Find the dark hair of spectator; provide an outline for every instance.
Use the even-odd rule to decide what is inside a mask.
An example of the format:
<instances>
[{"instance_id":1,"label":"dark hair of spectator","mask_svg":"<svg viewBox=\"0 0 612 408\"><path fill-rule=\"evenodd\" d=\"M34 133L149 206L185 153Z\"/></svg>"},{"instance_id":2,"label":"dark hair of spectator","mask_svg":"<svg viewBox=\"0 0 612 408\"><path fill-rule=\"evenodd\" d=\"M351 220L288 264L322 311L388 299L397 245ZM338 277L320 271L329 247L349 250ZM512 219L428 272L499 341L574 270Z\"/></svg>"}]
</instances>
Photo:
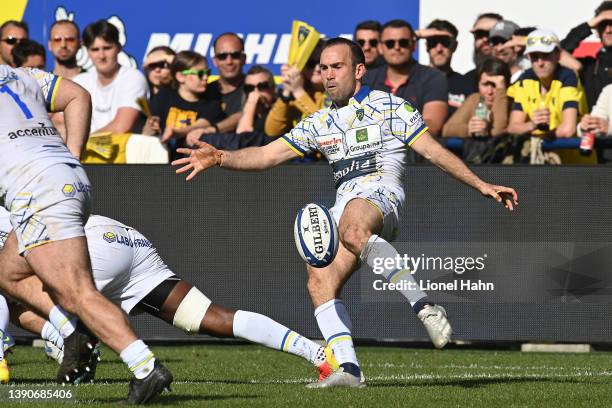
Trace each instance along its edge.
<instances>
[{"instance_id":1,"label":"dark hair of spectator","mask_svg":"<svg viewBox=\"0 0 612 408\"><path fill-rule=\"evenodd\" d=\"M353 69L359 64L365 64L365 57L361 48L356 42L347 39L342 37L337 37L326 41L322 49L322 51L330 47L337 45L345 45L349 47L351 54L351 58Z\"/></svg>"},{"instance_id":2,"label":"dark hair of spectator","mask_svg":"<svg viewBox=\"0 0 612 408\"><path fill-rule=\"evenodd\" d=\"M113 43L121 47L119 40L119 32L117 28L112 24L105 20L100 20L88 25L83 32L83 41L84 45L88 48L93 44L96 38L100 38L109 43Z\"/></svg>"},{"instance_id":3,"label":"dark hair of spectator","mask_svg":"<svg viewBox=\"0 0 612 408\"><path fill-rule=\"evenodd\" d=\"M476 21L486 18L500 20L500 21L503 20L503 16L497 13L487 12L488 13L483 13L478 15Z\"/></svg>"},{"instance_id":4,"label":"dark hair of spectator","mask_svg":"<svg viewBox=\"0 0 612 408\"><path fill-rule=\"evenodd\" d=\"M176 74L181 71L190 69L195 66L201 63L207 63L206 58L197 52L186 50L187 51L182 51L176 54L174 60L170 66L173 82L174 87L178 89L178 83L176 80Z\"/></svg>"},{"instance_id":5,"label":"dark hair of spectator","mask_svg":"<svg viewBox=\"0 0 612 408\"><path fill-rule=\"evenodd\" d=\"M531 32L536 30L538 28L531 26L527 27L521 27L515 30L514 34L512 35L521 36L528 36Z\"/></svg>"},{"instance_id":6,"label":"dark hair of spectator","mask_svg":"<svg viewBox=\"0 0 612 408\"><path fill-rule=\"evenodd\" d=\"M414 30L410 23L402 19L395 19L385 23L382 27L382 28L381 32L388 28L408 28L412 34L413 32L414 34Z\"/></svg>"},{"instance_id":7,"label":"dark hair of spectator","mask_svg":"<svg viewBox=\"0 0 612 408\"><path fill-rule=\"evenodd\" d=\"M171 47L162 45L161 46L157 46L151 49L147 54L147 56L153 53L154 52L161 51L165 53L167 55L176 55L176 53Z\"/></svg>"},{"instance_id":8,"label":"dark hair of spectator","mask_svg":"<svg viewBox=\"0 0 612 408\"><path fill-rule=\"evenodd\" d=\"M595 16L596 16L602 12L605 11L612 10L612 1L608 0L607 0L605 1L604 1L599 5L595 11Z\"/></svg>"},{"instance_id":9,"label":"dark hair of spectator","mask_svg":"<svg viewBox=\"0 0 612 408\"><path fill-rule=\"evenodd\" d=\"M21 67L27 60L29 56L34 55L40 55L46 63L46 55L45 48L40 44L33 40L29 39L24 39L16 44L11 51L13 62L16 67Z\"/></svg>"},{"instance_id":10,"label":"dark hair of spectator","mask_svg":"<svg viewBox=\"0 0 612 408\"><path fill-rule=\"evenodd\" d=\"M452 37L456 39L458 35L458 29L450 22L446 20L436 19L435 19L426 27L436 29L450 33Z\"/></svg>"},{"instance_id":11,"label":"dark hair of spectator","mask_svg":"<svg viewBox=\"0 0 612 408\"><path fill-rule=\"evenodd\" d=\"M477 67L476 76L477 83L479 82L481 77L483 73L492 76L502 75L504 78L507 87L510 82L511 75L509 66L504 62L498 59L494 58L487 58Z\"/></svg>"},{"instance_id":12,"label":"dark hair of spectator","mask_svg":"<svg viewBox=\"0 0 612 408\"><path fill-rule=\"evenodd\" d=\"M51 32L55 26L60 25L71 25L75 28L77 36L77 40L80 36L80 30L78 26L74 21L66 19L62 19L64 20L58 20L53 23L50 28L49 32Z\"/></svg>"},{"instance_id":13,"label":"dark hair of spectator","mask_svg":"<svg viewBox=\"0 0 612 408\"><path fill-rule=\"evenodd\" d=\"M274 76L272 72L266 68L260 65L254 65L249 68L249 69L246 74L246 76L258 74L262 73L266 75L268 79L267 78L268 82L272 89L274 89L276 85L274 80Z\"/></svg>"},{"instance_id":14,"label":"dark hair of spectator","mask_svg":"<svg viewBox=\"0 0 612 408\"><path fill-rule=\"evenodd\" d=\"M219 39L225 36L232 36L239 40L239 41L241 45L241 51L244 51L244 40L234 32L225 32L216 37L214 41L213 42L213 50L217 51L216 50L216 46Z\"/></svg>"},{"instance_id":15,"label":"dark hair of spectator","mask_svg":"<svg viewBox=\"0 0 612 408\"><path fill-rule=\"evenodd\" d=\"M355 37L357 31L360 30L366 30L375 31L379 33L382 31L382 27L381 23L375 20L368 20L360 22L356 26L354 31L354 35Z\"/></svg>"},{"instance_id":16,"label":"dark hair of spectator","mask_svg":"<svg viewBox=\"0 0 612 408\"><path fill-rule=\"evenodd\" d=\"M13 26L23 29L29 37L29 29L27 23L22 21L13 20L9 20L0 25L0 35L4 35L3 31L6 27Z\"/></svg>"}]
</instances>

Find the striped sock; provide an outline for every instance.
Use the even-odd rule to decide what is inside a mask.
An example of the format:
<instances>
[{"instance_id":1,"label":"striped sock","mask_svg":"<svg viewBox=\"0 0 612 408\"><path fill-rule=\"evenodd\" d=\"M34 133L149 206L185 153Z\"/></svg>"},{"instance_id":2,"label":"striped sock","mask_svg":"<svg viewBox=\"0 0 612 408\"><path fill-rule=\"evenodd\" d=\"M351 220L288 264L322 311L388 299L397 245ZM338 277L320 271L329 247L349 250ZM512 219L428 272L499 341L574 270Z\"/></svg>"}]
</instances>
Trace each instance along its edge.
<instances>
[{"instance_id":1,"label":"striped sock","mask_svg":"<svg viewBox=\"0 0 612 408\"><path fill-rule=\"evenodd\" d=\"M352 324L342 300L338 299L333 299L316 308L315 315L318 324L322 334L327 342L327 345L331 348L338 363L341 367L345 367L345 371L349 372L356 376L360 376L359 365L354 348L351 332Z\"/></svg>"},{"instance_id":2,"label":"striped sock","mask_svg":"<svg viewBox=\"0 0 612 408\"><path fill-rule=\"evenodd\" d=\"M65 311L59 305L55 305L51 310L49 314L49 320L51 323L59 332L64 339L68 337L75 331L77 322L77 318L73 316Z\"/></svg>"},{"instance_id":3,"label":"striped sock","mask_svg":"<svg viewBox=\"0 0 612 408\"><path fill-rule=\"evenodd\" d=\"M234 314L233 329L234 336L238 337L278 350L299 356L314 364L317 358L317 352L321 347L307 338L264 315L247 311L239 310Z\"/></svg>"},{"instance_id":4,"label":"striped sock","mask_svg":"<svg viewBox=\"0 0 612 408\"><path fill-rule=\"evenodd\" d=\"M427 294L421 290L413 275L409 269L399 269L394 266L390 268L386 268L383 261L383 265L376 265L377 268L383 268L382 276L386 278L389 282L401 285L404 289L398 291L409 301L414 310L415 304L427 304L431 303L427 299ZM377 235L372 235L365 246L361 254L361 260L367 263L371 268L375 267L376 259L397 259L399 255L396 249L388 242ZM422 307L418 310L415 310L416 314Z\"/></svg>"},{"instance_id":5,"label":"striped sock","mask_svg":"<svg viewBox=\"0 0 612 408\"><path fill-rule=\"evenodd\" d=\"M142 379L149 375L149 374L154 368L155 357L146 344L141 340L136 340L125 348L119 355L122 360L129 368L137 379Z\"/></svg>"}]
</instances>

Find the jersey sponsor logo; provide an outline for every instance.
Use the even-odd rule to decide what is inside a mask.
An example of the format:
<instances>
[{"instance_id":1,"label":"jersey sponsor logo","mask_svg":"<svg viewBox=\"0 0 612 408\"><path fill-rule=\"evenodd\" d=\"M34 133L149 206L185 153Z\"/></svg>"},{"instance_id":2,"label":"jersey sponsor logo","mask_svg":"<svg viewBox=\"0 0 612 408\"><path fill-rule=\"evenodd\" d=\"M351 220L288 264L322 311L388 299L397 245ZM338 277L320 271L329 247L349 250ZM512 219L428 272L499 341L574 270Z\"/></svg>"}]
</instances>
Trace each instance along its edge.
<instances>
[{"instance_id":1,"label":"jersey sponsor logo","mask_svg":"<svg viewBox=\"0 0 612 408\"><path fill-rule=\"evenodd\" d=\"M65 184L62 188L62 193L67 197L74 197L78 193L82 193L91 194L92 189L90 185L85 184L79 181L71 184Z\"/></svg>"},{"instance_id":2,"label":"jersey sponsor logo","mask_svg":"<svg viewBox=\"0 0 612 408\"><path fill-rule=\"evenodd\" d=\"M20 129L9 132L7 136L12 140L16 139L20 137L33 136L57 136L60 134L54 126L46 126L45 123L39 122L40 127L23 129Z\"/></svg>"},{"instance_id":3,"label":"jersey sponsor logo","mask_svg":"<svg viewBox=\"0 0 612 408\"><path fill-rule=\"evenodd\" d=\"M344 156L343 141L341 133L334 133L336 134L327 135L315 138L319 146L319 150L327 157L328 161L332 162L336 161L340 159Z\"/></svg>"},{"instance_id":4,"label":"jersey sponsor logo","mask_svg":"<svg viewBox=\"0 0 612 408\"><path fill-rule=\"evenodd\" d=\"M355 159L341 160L332 164L333 172L333 176L336 187L348 180L361 176L373 173L377 171L377 161L375 152Z\"/></svg>"},{"instance_id":5,"label":"jersey sponsor logo","mask_svg":"<svg viewBox=\"0 0 612 408\"><path fill-rule=\"evenodd\" d=\"M111 243L115 242L116 240L116 234L115 234L112 232L106 232L103 234L103 238L106 242Z\"/></svg>"},{"instance_id":6,"label":"jersey sponsor logo","mask_svg":"<svg viewBox=\"0 0 612 408\"><path fill-rule=\"evenodd\" d=\"M421 127L424 123L422 117L418 111L408 102L405 102L397 108L396 111L397 116L403 120L408 126L411 132L416 130Z\"/></svg>"},{"instance_id":7,"label":"jersey sponsor logo","mask_svg":"<svg viewBox=\"0 0 612 408\"><path fill-rule=\"evenodd\" d=\"M373 152L382 148L382 137L379 125L375 124L360 128L350 129L346 132L346 137L348 148L348 156L353 157L359 156Z\"/></svg>"}]
</instances>

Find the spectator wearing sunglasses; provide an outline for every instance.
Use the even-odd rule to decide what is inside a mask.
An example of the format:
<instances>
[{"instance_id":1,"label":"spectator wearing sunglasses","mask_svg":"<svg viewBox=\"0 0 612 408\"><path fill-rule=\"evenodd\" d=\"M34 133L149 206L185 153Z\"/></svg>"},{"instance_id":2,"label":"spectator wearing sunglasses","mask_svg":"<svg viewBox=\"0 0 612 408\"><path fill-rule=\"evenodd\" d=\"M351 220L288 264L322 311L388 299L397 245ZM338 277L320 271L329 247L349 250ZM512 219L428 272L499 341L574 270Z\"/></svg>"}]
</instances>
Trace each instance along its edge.
<instances>
[{"instance_id":1,"label":"spectator wearing sunglasses","mask_svg":"<svg viewBox=\"0 0 612 408\"><path fill-rule=\"evenodd\" d=\"M173 80L170 68L176 54L174 50L167 46L157 46L150 50L145 59L143 66L152 99L159 92L160 88L171 86Z\"/></svg>"},{"instance_id":2,"label":"spectator wearing sunglasses","mask_svg":"<svg viewBox=\"0 0 612 408\"><path fill-rule=\"evenodd\" d=\"M591 35L594 28L597 32L603 46L595 57L589 57L577 58L581 66L580 77L584 86L589 110L593 107L597 100L599 95L604 87L612 82L612 1L603 1L595 11L595 16L586 22L579 25L572 29L561 43L562 48L571 53L579 46L580 42Z\"/></svg>"},{"instance_id":3,"label":"spectator wearing sunglasses","mask_svg":"<svg viewBox=\"0 0 612 408\"><path fill-rule=\"evenodd\" d=\"M282 65L281 69L282 87L278 94L278 97L266 119L265 126L265 133L272 137L281 136L290 130L302 119L311 115L330 103L326 101L319 63L321 51L324 45L324 41L320 40L301 73L295 66Z\"/></svg>"},{"instance_id":4,"label":"spectator wearing sunglasses","mask_svg":"<svg viewBox=\"0 0 612 408\"><path fill-rule=\"evenodd\" d=\"M11 51L13 62L16 67L26 67L37 68L41 70L45 70L46 60L46 55L44 47L40 44L33 40L25 39L15 45Z\"/></svg>"},{"instance_id":5,"label":"spectator wearing sunglasses","mask_svg":"<svg viewBox=\"0 0 612 408\"><path fill-rule=\"evenodd\" d=\"M439 135L447 115L448 103L448 84L445 75L439 70L419 64L412 56L416 43L416 37L411 25L403 20L393 20L384 24L379 49L387 65L366 72L365 82L371 89L385 91L409 101L421 112L431 134ZM415 154L410 154L410 161L419 160Z\"/></svg>"},{"instance_id":6,"label":"spectator wearing sunglasses","mask_svg":"<svg viewBox=\"0 0 612 408\"><path fill-rule=\"evenodd\" d=\"M265 122L269 112L276 99L276 88L273 74L267 69L258 65L253 65L247 72L243 88L246 96L246 101L244 105L242 115L237 127L236 133L254 132L265 133Z\"/></svg>"},{"instance_id":7,"label":"spectator wearing sunglasses","mask_svg":"<svg viewBox=\"0 0 612 408\"><path fill-rule=\"evenodd\" d=\"M246 55L244 52L244 40L236 34L231 32L221 34L213 41L214 56L212 61L219 73L219 79L213 82L209 85L210 89L220 94L223 110L228 117L228 120L223 122L219 129L220 133L227 133L234 132L240 118L244 99L243 85L245 76L243 72L243 68L246 62Z\"/></svg>"},{"instance_id":8,"label":"spectator wearing sunglasses","mask_svg":"<svg viewBox=\"0 0 612 408\"><path fill-rule=\"evenodd\" d=\"M118 133L125 133L130 132L138 120L141 110L137 102L139 98L148 97L148 90L145 77L141 72L133 68L119 65L118 55L121 50L121 46L119 42L119 32L117 28L106 20L99 20L86 27L83 33L83 42L92 61L95 69L77 75L73 80L91 93L92 104L91 133L105 132Z\"/></svg>"},{"instance_id":9,"label":"spectator wearing sunglasses","mask_svg":"<svg viewBox=\"0 0 612 408\"><path fill-rule=\"evenodd\" d=\"M576 127L579 119L586 111L586 100L583 88L577 75L574 71L560 65L561 51L558 38L554 32L546 29L539 29L529 33L525 52L531 60L532 68L527 70L511 88L514 99L507 132L514 134L529 134L537 136L573 137L576 133Z\"/></svg>"},{"instance_id":10,"label":"spectator wearing sunglasses","mask_svg":"<svg viewBox=\"0 0 612 408\"><path fill-rule=\"evenodd\" d=\"M365 65L367 70L375 68L384 64L384 61L378 50L378 46L380 42L380 35L382 30L382 26L378 21L372 20L368 20L360 23L355 27L354 36L354 41L360 45L365 57Z\"/></svg>"},{"instance_id":11,"label":"spectator wearing sunglasses","mask_svg":"<svg viewBox=\"0 0 612 408\"><path fill-rule=\"evenodd\" d=\"M27 24L24 22L13 20L9 20L0 25L0 64L6 64L14 67L11 52L13 47L20 41L28 38L29 32Z\"/></svg>"},{"instance_id":12,"label":"spectator wearing sunglasses","mask_svg":"<svg viewBox=\"0 0 612 408\"><path fill-rule=\"evenodd\" d=\"M489 44L492 50L492 56L507 63L511 71L510 85L517 81L523 72L523 71L519 65L519 55L516 48L511 44L512 37L519 28L517 24L508 20L503 20L496 23L494 27L491 29L489 39Z\"/></svg>"},{"instance_id":13,"label":"spectator wearing sunglasses","mask_svg":"<svg viewBox=\"0 0 612 408\"><path fill-rule=\"evenodd\" d=\"M423 38L426 42L426 47L430 60L429 66L443 72L447 78L448 84L448 117L450 117L463 103L468 95L470 94L473 87L462 74L454 71L451 66L452 57L457 47L457 40L458 30L453 24L446 20L435 19L423 30L418 30L417 33L418 38Z\"/></svg>"},{"instance_id":14,"label":"spectator wearing sunglasses","mask_svg":"<svg viewBox=\"0 0 612 408\"><path fill-rule=\"evenodd\" d=\"M153 117L148 120L143 130L143 134L162 134L162 142L167 142L173 159L177 157L175 153L176 148L193 145L202 134L219 133L217 124L225 118L218 93L210 90L207 82L211 71L205 58L201 54L191 51L183 51L176 54L170 68L174 84L173 88L161 88L159 92L151 102L151 110Z\"/></svg>"},{"instance_id":15,"label":"spectator wearing sunglasses","mask_svg":"<svg viewBox=\"0 0 612 408\"><path fill-rule=\"evenodd\" d=\"M48 43L48 48L54 58L55 62L53 73L59 76L70 79L85 71L83 68L78 65L76 56L81 46L81 41L79 32L79 28L73 21L67 20L59 20L52 25L50 31L50 37Z\"/></svg>"},{"instance_id":16,"label":"spectator wearing sunglasses","mask_svg":"<svg viewBox=\"0 0 612 408\"><path fill-rule=\"evenodd\" d=\"M477 92L477 78L476 67L483 61L492 55L492 49L489 44L489 39L490 31L496 23L503 20L503 18L500 14L488 12L478 15L478 16L471 30L470 30L474 38L473 60L475 67L474 69L466 73L465 76L473 88L472 92Z\"/></svg>"}]
</instances>

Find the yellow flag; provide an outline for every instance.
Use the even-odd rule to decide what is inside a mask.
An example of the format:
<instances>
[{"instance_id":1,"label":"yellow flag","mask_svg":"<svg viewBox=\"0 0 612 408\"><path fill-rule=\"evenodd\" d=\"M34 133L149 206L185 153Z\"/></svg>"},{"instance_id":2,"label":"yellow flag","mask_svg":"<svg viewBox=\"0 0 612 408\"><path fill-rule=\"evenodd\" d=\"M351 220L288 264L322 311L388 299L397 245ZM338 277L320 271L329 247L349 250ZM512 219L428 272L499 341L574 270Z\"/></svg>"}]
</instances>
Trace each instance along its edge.
<instances>
[{"instance_id":1,"label":"yellow flag","mask_svg":"<svg viewBox=\"0 0 612 408\"><path fill-rule=\"evenodd\" d=\"M304 22L300 21L294 20L292 24L291 39L288 60L288 65L294 65L301 71L302 71L321 37L320 33L313 27Z\"/></svg>"}]
</instances>

